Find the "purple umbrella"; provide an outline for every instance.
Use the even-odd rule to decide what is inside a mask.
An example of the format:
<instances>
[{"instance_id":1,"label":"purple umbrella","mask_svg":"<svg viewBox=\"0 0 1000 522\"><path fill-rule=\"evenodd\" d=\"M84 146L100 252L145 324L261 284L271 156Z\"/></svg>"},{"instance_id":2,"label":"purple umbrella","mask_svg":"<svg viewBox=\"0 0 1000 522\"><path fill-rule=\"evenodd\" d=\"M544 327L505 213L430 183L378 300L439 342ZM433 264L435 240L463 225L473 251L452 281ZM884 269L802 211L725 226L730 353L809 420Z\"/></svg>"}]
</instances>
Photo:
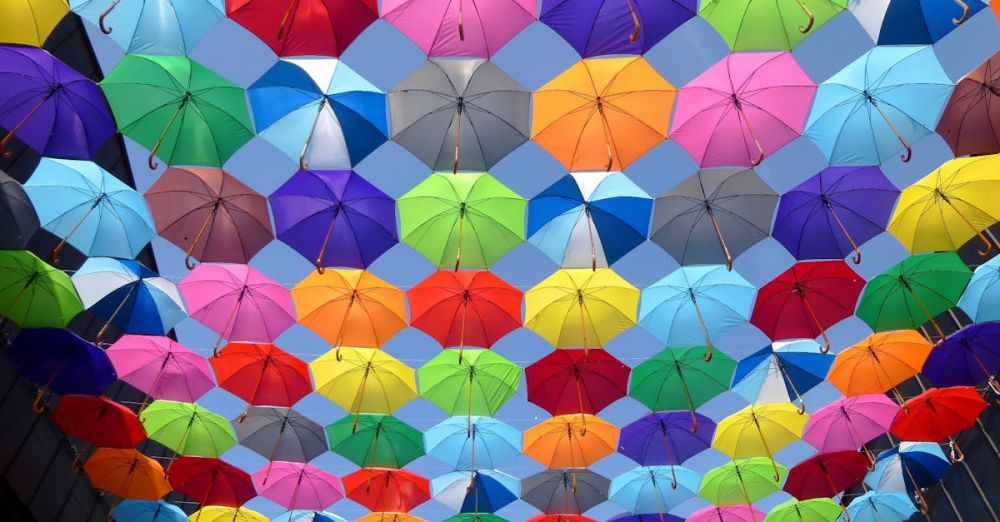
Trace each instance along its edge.
<instances>
[{"instance_id":1,"label":"purple umbrella","mask_svg":"<svg viewBox=\"0 0 1000 522\"><path fill-rule=\"evenodd\" d=\"M273 213L278 238L315 263L319 272L326 266L365 268L383 253L398 242L394 200L353 171L307 171L299 171L269 197Z\"/></svg>"},{"instance_id":2,"label":"purple umbrella","mask_svg":"<svg viewBox=\"0 0 1000 522\"><path fill-rule=\"evenodd\" d=\"M33 407L37 413L43 412L42 401L48 390L62 394L73 394L99 396L117 379L117 374L110 360L103 350L65 329L23 329L14 340L7 352L9 357L19 366L22 375L40 386Z\"/></svg>"},{"instance_id":3,"label":"purple umbrella","mask_svg":"<svg viewBox=\"0 0 1000 522\"><path fill-rule=\"evenodd\" d=\"M607 522L684 522L683 518L667 513L632 514L627 513L616 516Z\"/></svg>"},{"instance_id":4,"label":"purple umbrella","mask_svg":"<svg viewBox=\"0 0 1000 522\"><path fill-rule=\"evenodd\" d=\"M643 466L660 465L670 465L672 470L674 465L679 465L693 456L711 447L712 438L716 425L711 419L696 412L697 425L693 424L691 414L688 410L653 412L623 427L620 434L619 452Z\"/></svg>"},{"instance_id":5,"label":"purple umbrella","mask_svg":"<svg viewBox=\"0 0 1000 522\"><path fill-rule=\"evenodd\" d=\"M877 166L831 167L810 178L781 196L771 235L799 260L814 259L839 259L854 251L854 263L861 263L860 245L884 231L891 212L900 192L885 176Z\"/></svg>"},{"instance_id":6,"label":"purple umbrella","mask_svg":"<svg viewBox=\"0 0 1000 522\"><path fill-rule=\"evenodd\" d=\"M94 82L77 72L42 49L12 46L0 46L0 125L8 131L0 140L0 155L7 157L10 153L4 150L5 145L15 135L43 156L73 159L91 159L102 145L117 131L102 92Z\"/></svg>"},{"instance_id":7,"label":"purple umbrella","mask_svg":"<svg viewBox=\"0 0 1000 522\"><path fill-rule=\"evenodd\" d=\"M559 34L583 57L617 54L644 54L683 23L696 16L698 1L691 0L543 0L540 20Z\"/></svg>"},{"instance_id":8,"label":"purple umbrella","mask_svg":"<svg viewBox=\"0 0 1000 522\"><path fill-rule=\"evenodd\" d=\"M965 386L976 386L985 379L996 393L1000 393L1000 386L994 376L1000 371L1000 323L992 322L970 325L948 336L945 341L933 349L924 364L923 372L934 384L940 387Z\"/></svg>"}]
</instances>

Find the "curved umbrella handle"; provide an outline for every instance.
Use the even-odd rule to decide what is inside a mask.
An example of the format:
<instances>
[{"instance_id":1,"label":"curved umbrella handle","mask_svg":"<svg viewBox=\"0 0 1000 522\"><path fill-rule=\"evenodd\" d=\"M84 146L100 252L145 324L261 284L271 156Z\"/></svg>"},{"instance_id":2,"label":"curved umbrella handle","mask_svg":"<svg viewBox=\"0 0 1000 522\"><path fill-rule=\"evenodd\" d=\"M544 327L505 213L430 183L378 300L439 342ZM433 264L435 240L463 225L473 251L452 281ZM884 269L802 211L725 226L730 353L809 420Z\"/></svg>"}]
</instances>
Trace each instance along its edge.
<instances>
[{"instance_id":1,"label":"curved umbrella handle","mask_svg":"<svg viewBox=\"0 0 1000 522\"><path fill-rule=\"evenodd\" d=\"M966 22L970 15L970 9L968 5L962 0L954 0L955 2L963 11L961 18L957 19L953 18L952 21L955 26L959 26Z\"/></svg>"},{"instance_id":2,"label":"curved umbrella handle","mask_svg":"<svg viewBox=\"0 0 1000 522\"><path fill-rule=\"evenodd\" d=\"M4 159L8 158L12 155L12 151L6 148L7 143L13 135L13 132L8 132L3 139L0 139L0 158Z\"/></svg>"},{"instance_id":3,"label":"curved umbrella handle","mask_svg":"<svg viewBox=\"0 0 1000 522\"><path fill-rule=\"evenodd\" d=\"M907 163L911 161L912 157L912 147L905 140L901 139L902 142L906 150L906 152L900 156L902 162Z\"/></svg>"},{"instance_id":4,"label":"curved umbrella handle","mask_svg":"<svg viewBox=\"0 0 1000 522\"><path fill-rule=\"evenodd\" d=\"M797 2L800 7L809 18L808 24L804 28L803 26L799 26L800 33L805 34L811 31L815 24L815 15L811 11L805 4L804 0L797 0Z\"/></svg>"},{"instance_id":5,"label":"curved umbrella handle","mask_svg":"<svg viewBox=\"0 0 1000 522\"><path fill-rule=\"evenodd\" d=\"M43 403L43 400L47 390L47 388L42 388L37 392L35 400L33 402L32 407L33 411L37 414L42 414L45 410Z\"/></svg>"},{"instance_id":6,"label":"curved umbrella handle","mask_svg":"<svg viewBox=\"0 0 1000 522\"><path fill-rule=\"evenodd\" d=\"M159 167L159 163L156 161L155 156L161 144L158 142L151 151L149 155L147 160L147 164L150 170L155 170Z\"/></svg>"},{"instance_id":7,"label":"curved umbrella handle","mask_svg":"<svg viewBox=\"0 0 1000 522\"><path fill-rule=\"evenodd\" d=\"M633 5L632 4L632 0L626 0L626 3L633 22L633 32L629 34L629 42L636 42L640 36L641 28L641 24Z\"/></svg>"},{"instance_id":8,"label":"curved umbrella handle","mask_svg":"<svg viewBox=\"0 0 1000 522\"><path fill-rule=\"evenodd\" d=\"M964 462L965 458L965 454L961 449L958 443L951 437L949 437L949 441L950 453L949 458L952 463L959 463Z\"/></svg>"},{"instance_id":9,"label":"curved umbrella handle","mask_svg":"<svg viewBox=\"0 0 1000 522\"><path fill-rule=\"evenodd\" d=\"M120 2L122 0L114 0L108 8L104 11L103 11L99 17L99 26L103 34L110 35L114 29L111 27L106 25L105 20L111 13Z\"/></svg>"},{"instance_id":10,"label":"curved umbrella handle","mask_svg":"<svg viewBox=\"0 0 1000 522\"><path fill-rule=\"evenodd\" d=\"M192 257L190 253L185 256L184 261L185 266L188 270L192 270L195 268L196 264L191 261Z\"/></svg>"}]
</instances>

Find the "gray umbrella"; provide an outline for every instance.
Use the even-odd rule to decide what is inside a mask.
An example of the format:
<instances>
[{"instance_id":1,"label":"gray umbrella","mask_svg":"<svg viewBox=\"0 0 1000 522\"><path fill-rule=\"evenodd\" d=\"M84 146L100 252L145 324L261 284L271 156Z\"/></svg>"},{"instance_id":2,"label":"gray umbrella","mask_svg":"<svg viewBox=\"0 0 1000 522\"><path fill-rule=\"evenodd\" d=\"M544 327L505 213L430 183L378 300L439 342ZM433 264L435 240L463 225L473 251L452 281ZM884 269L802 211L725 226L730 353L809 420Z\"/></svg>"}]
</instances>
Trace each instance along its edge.
<instances>
[{"instance_id":1,"label":"gray umbrella","mask_svg":"<svg viewBox=\"0 0 1000 522\"><path fill-rule=\"evenodd\" d=\"M253 406L242 422L238 420L232 422L240 443L244 446L272 461L276 460L298 462L307 462L328 450L325 433L321 426L292 409L283 407Z\"/></svg>"},{"instance_id":2,"label":"gray umbrella","mask_svg":"<svg viewBox=\"0 0 1000 522\"><path fill-rule=\"evenodd\" d=\"M530 92L508 76L491 62L480 59L430 59L388 94L391 118L391 138L414 154L435 171L457 170L485 171L528 139Z\"/></svg>"},{"instance_id":3,"label":"gray umbrella","mask_svg":"<svg viewBox=\"0 0 1000 522\"><path fill-rule=\"evenodd\" d=\"M651 240L662 247L683 265L725 263L731 271L733 259L769 235L772 219L779 196L751 169L708 169L701 170L664 195L656 199Z\"/></svg>"},{"instance_id":4,"label":"gray umbrella","mask_svg":"<svg viewBox=\"0 0 1000 522\"><path fill-rule=\"evenodd\" d=\"M521 499L547 514L581 514L607 500L610 484L610 480L587 469L550 469L523 479Z\"/></svg>"},{"instance_id":5,"label":"gray umbrella","mask_svg":"<svg viewBox=\"0 0 1000 522\"><path fill-rule=\"evenodd\" d=\"M25 248L26 244L40 227L39 221L34 207L20 183L0 170L0 249L7 250L16 250Z\"/></svg>"}]
</instances>

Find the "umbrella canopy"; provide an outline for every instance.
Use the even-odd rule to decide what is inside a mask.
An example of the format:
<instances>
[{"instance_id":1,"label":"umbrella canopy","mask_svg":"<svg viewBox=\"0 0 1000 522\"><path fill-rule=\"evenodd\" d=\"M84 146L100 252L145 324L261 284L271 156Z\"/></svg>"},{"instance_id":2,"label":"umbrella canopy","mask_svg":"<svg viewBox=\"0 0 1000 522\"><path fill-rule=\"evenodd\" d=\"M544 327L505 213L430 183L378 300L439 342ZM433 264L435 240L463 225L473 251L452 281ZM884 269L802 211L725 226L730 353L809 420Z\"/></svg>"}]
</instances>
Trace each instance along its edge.
<instances>
[{"instance_id":1,"label":"umbrella canopy","mask_svg":"<svg viewBox=\"0 0 1000 522\"><path fill-rule=\"evenodd\" d=\"M878 46L891 45L927 45L934 44L964 22L973 14L977 13L987 6L982 0L972 0L960 2L930 2L920 1L914 2L890 0L877 2L856 2L864 5L852 5L851 10Z\"/></svg>"},{"instance_id":2,"label":"umbrella canopy","mask_svg":"<svg viewBox=\"0 0 1000 522\"><path fill-rule=\"evenodd\" d=\"M303 509L322 510L344 497L344 490L338 478L310 464L277 461L269 464L254 474L253 481L261 495L289 509Z\"/></svg>"},{"instance_id":3,"label":"umbrella canopy","mask_svg":"<svg viewBox=\"0 0 1000 522\"><path fill-rule=\"evenodd\" d=\"M633 514L624 513L624 514L618 515L608 521L609 522L661 522L682 522L686 519L667 513L655 513Z\"/></svg>"},{"instance_id":4,"label":"umbrella canopy","mask_svg":"<svg viewBox=\"0 0 1000 522\"><path fill-rule=\"evenodd\" d=\"M844 513L846 508L829 498L815 498L804 500L791 499L773 507L764 520L766 522L801 522L805 520L820 522L836 522Z\"/></svg>"},{"instance_id":5,"label":"umbrella canopy","mask_svg":"<svg viewBox=\"0 0 1000 522\"><path fill-rule=\"evenodd\" d=\"M120 498L156 501L171 491L171 486L166 480L162 466L156 461L133 449L98 448L82 466L94 488L100 489Z\"/></svg>"},{"instance_id":6,"label":"umbrella canopy","mask_svg":"<svg viewBox=\"0 0 1000 522\"><path fill-rule=\"evenodd\" d=\"M28 242L40 227L39 219L36 211L29 197L20 183L0 170L0 223L0 249L7 250L17 250L24 249Z\"/></svg>"},{"instance_id":7,"label":"umbrella canopy","mask_svg":"<svg viewBox=\"0 0 1000 522\"><path fill-rule=\"evenodd\" d=\"M110 513L114 520L128 520L134 522L188 522L187 514L175 505L162 500L152 501L125 499L118 503Z\"/></svg>"},{"instance_id":8,"label":"umbrella canopy","mask_svg":"<svg viewBox=\"0 0 1000 522\"><path fill-rule=\"evenodd\" d=\"M95 447L132 448L145 439L145 432L135 413L130 409L107 398L84 395L65 395L59 400L50 417L53 423L57 425L64 435L80 439Z\"/></svg>"},{"instance_id":9,"label":"umbrella canopy","mask_svg":"<svg viewBox=\"0 0 1000 522\"><path fill-rule=\"evenodd\" d=\"M604 350L561 349L553 352L525 368L528 400L555 415L575 413L586 414L595 414L626 395L630 368Z\"/></svg>"},{"instance_id":10,"label":"umbrella canopy","mask_svg":"<svg viewBox=\"0 0 1000 522\"><path fill-rule=\"evenodd\" d=\"M532 139L554 156L570 171L603 170L622 170L667 138L671 110L677 91L643 57L626 57L588 59L580 61L540 88L533 95ZM653 111L647 109L652 106L662 109Z\"/></svg>"},{"instance_id":11,"label":"umbrella canopy","mask_svg":"<svg viewBox=\"0 0 1000 522\"><path fill-rule=\"evenodd\" d=\"M241 418L245 416L254 405L263 405L289 407L313 391L308 370L308 365L303 361L272 344L242 343L230 343L210 360L221 387L248 403L247 409Z\"/></svg>"},{"instance_id":12,"label":"umbrella canopy","mask_svg":"<svg viewBox=\"0 0 1000 522\"><path fill-rule=\"evenodd\" d=\"M499 510L517 500L520 489L520 481L512 476L493 470L478 470L476 471L454 471L437 477L431 481L431 491L435 500L456 511L463 513L491 513Z\"/></svg>"},{"instance_id":13,"label":"umbrella canopy","mask_svg":"<svg viewBox=\"0 0 1000 522\"><path fill-rule=\"evenodd\" d=\"M149 438L172 450L178 455L217 457L237 444L232 428L226 419L196 404L163 400L155 400L139 416Z\"/></svg>"},{"instance_id":14,"label":"umbrella canopy","mask_svg":"<svg viewBox=\"0 0 1000 522\"><path fill-rule=\"evenodd\" d=\"M762 456L770 457L774 470L774 480L779 482L782 472L773 458L774 454L786 446L800 439L809 417L789 403L775 403L757 406L751 405L727 417L718 423L712 442L714 448L735 459Z\"/></svg>"},{"instance_id":15,"label":"umbrella canopy","mask_svg":"<svg viewBox=\"0 0 1000 522\"><path fill-rule=\"evenodd\" d=\"M408 471L403 470L376 468L363 468L343 477L344 488L347 497L373 511L407 512L430 499L430 485L427 479Z\"/></svg>"},{"instance_id":16,"label":"umbrella canopy","mask_svg":"<svg viewBox=\"0 0 1000 522\"><path fill-rule=\"evenodd\" d=\"M781 402L788 402L794 397L800 404L800 412L804 412L806 408L802 395L817 386L825 380L835 357L831 354L823 354L823 347L810 339L776 342L742 359L737 366L733 381L732 391L754 404Z\"/></svg>"},{"instance_id":17,"label":"umbrella canopy","mask_svg":"<svg viewBox=\"0 0 1000 522\"><path fill-rule=\"evenodd\" d=\"M1000 153L1000 129L993 123L1000 121L1000 66L1000 52L991 57L959 81L946 107L936 130L948 144L956 156L973 156ZM973 0L972 4L979 3Z\"/></svg>"},{"instance_id":18,"label":"umbrella canopy","mask_svg":"<svg viewBox=\"0 0 1000 522\"><path fill-rule=\"evenodd\" d=\"M691 514L686 520L689 522L756 522L761 521L765 518L767 514L750 505L745 506L735 505L729 506L712 506L697 511Z\"/></svg>"},{"instance_id":19,"label":"umbrella canopy","mask_svg":"<svg viewBox=\"0 0 1000 522\"><path fill-rule=\"evenodd\" d=\"M923 374L939 386L974 386L985 380L995 391L1000 388L994 376L1000 371L1000 322L968 325L952 335L943 343L934 348L924 363Z\"/></svg>"},{"instance_id":20,"label":"umbrella canopy","mask_svg":"<svg viewBox=\"0 0 1000 522\"><path fill-rule=\"evenodd\" d=\"M752 169L714 169L699 171L663 195L656 199L650 239L669 253L682 265L724 263L730 270L735 258L768 236L778 196Z\"/></svg>"},{"instance_id":21,"label":"umbrella canopy","mask_svg":"<svg viewBox=\"0 0 1000 522\"><path fill-rule=\"evenodd\" d=\"M6 13L0 25L0 32L3 36L4 42L36 47L41 47L45 41L69 10L65 0L30 0L8 0L1 4Z\"/></svg>"},{"instance_id":22,"label":"umbrella canopy","mask_svg":"<svg viewBox=\"0 0 1000 522\"><path fill-rule=\"evenodd\" d=\"M976 268L970 281L958 303L958 307L974 322L981 323L1000 321L1000 285L996 284L1000 281L1000 258L995 256Z\"/></svg>"},{"instance_id":23,"label":"umbrella canopy","mask_svg":"<svg viewBox=\"0 0 1000 522\"><path fill-rule=\"evenodd\" d=\"M79 313L83 311L83 306L69 276L41 260L29 251L11 250L0 250L0 321L10 321L23 328L63 328Z\"/></svg>"},{"instance_id":24,"label":"umbrella canopy","mask_svg":"<svg viewBox=\"0 0 1000 522\"><path fill-rule=\"evenodd\" d=\"M154 399L165 399L186 402L194 402L213 389L215 385L212 370L205 358L186 347L167 337L125 335L120 338L105 351L115 368L119 379L131 385Z\"/></svg>"},{"instance_id":25,"label":"umbrella canopy","mask_svg":"<svg viewBox=\"0 0 1000 522\"><path fill-rule=\"evenodd\" d=\"M456 56L491 57L507 43L536 19L537 2L530 0L471 0L467 6L464 2L453 2L441 0L386 0L382 5L382 18L408 36L429 56Z\"/></svg>"},{"instance_id":26,"label":"umbrella canopy","mask_svg":"<svg viewBox=\"0 0 1000 522\"><path fill-rule=\"evenodd\" d=\"M974 386L960 387L932 388L906 401L893 422L889 432L905 441L915 441L938 442L948 439L951 447L951 460L958 462L965 457L954 438L958 433L974 426L981 413L988 405Z\"/></svg>"},{"instance_id":27,"label":"umbrella canopy","mask_svg":"<svg viewBox=\"0 0 1000 522\"><path fill-rule=\"evenodd\" d=\"M329 449L362 467L401 468L416 459L424 455L424 445L423 434L418 430L393 416L380 414L361 414L355 429L354 420L350 415L342 418L326 427L326 433L329 439Z\"/></svg>"},{"instance_id":28,"label":"umbrella canopy","mask_svg":"<svg viewBox=\"0 0 1000 522\"><path fill-rule=\"evenodd\" d=\"M194 521L203 522L268 522L270 519L257 512L245 507L209 506L204 506L189 516L189 520Z\"/></svg>"},{"instance_id":29,"label":"umbrella canopy","mask_svg":"<svg viewBox=\"0 0 1000 522\"><path fill-rule=\"evenodd\" d=\"M430 59L388 94L391 136L392 140L407 149L433 170L448 171L479 171L489 169L528 139L530 92L489 61L480 59ZM491 3L499 4L504 2L497 0Z\"/></svg>"},{"instance_id":30,"label":"umbrella canopy","mask_svg":"<svg viewBox=\"0 0 1000 522\"><path fill-rule=\"evenodd\" d=\"M198 0L184 1L162 0L121 1L107 0L69 0L72 10L92 24L99 26L103 33L107 34L128 54L186 55L191 53L205 35L224 17L223 0Z\"/></svg>"},{"instance_id":31,"label":"umbrella canopy","mask_svg":"<svg viewBox=\"0 0 1000 522\"><path fill-rule=\"evenodd\" d=\"M227 16L254 34L279 56L338 56L371 24L378 18L377 0L299 0L278 3L262 0L226 0L226 12Z\"/></svg>"},{"instance_id":32,"label":"umbrella canopy","mask_svg":"<svg viewBox=\"0 0 1000 522\"><path fill-rule=\"evenodd\" d=\"M556 513L565 514L568 518L560 519L558 515L553 515L544 520L548 522L577 522L586 517L572 517L572 514L583 513L607 500L610 484L610 480L588 469L550 469L523 479L521 499L544 513L552 514Z\"/></svg>"},{"instance_id":33,"label":"umbrella canopy","mask_svg":"<svg viewBox=\"0 0 1000 522\"><path fill-rule=\"evenodd\" d=\"M700 4L699 15L710 23L734 51L746 51L776 49L792 49L804 40L814 28L819 28L847 7L847 0L818 0L807 2L803 1L783 0L779 2L764 0L750 0L736 3L719 0L708 0Z\"/></svg>"},{"instance_id":34,"label":"umbrella canopy","mask_svg":"<svg viewBox=\"0 0 1000 522\"><path fill-rule=\"evenodd\" d=\"M182 456L171 463L168 469L170 483L176 491L198 501L199 505L213 505L237 507L242 505L258 495L249 474L237 467L216 458Z\"/></svg>"},{"instance_id":35,"label":"umbrella canopy","mask_svg":"<svg viewBox=\"0 0 1000 522\"><path fill-rule=\"evenodd\" d=\"M918 489L932 487L943 479L951 464L937 443L919 442L902 442L897 446L880 453L872 469L865 477L865 482L868 487L880 492L914 493Z\"/></svg>"},{"instance_id":36,"label":"umbrella canopy","mask_svg":"<svg viewBox=\"0 0 1000 522\"><path fill-rule=\"evenodd\" d=\"M703 357L705 347L668 348L651 357L634 368L628 394L654 411L688 409L691 417L691 429L694 433L698 430L700 416L695 413L695 409L719 395L729 390L737 362L723 353L706 362ZM715 428L710 422L708 432Z\"/></svg>"},{"instance_id":37,"label":"umbrella canopy","mask_svg":"<svg viewBox=\"0 0 1000 522\"><path fill-rule=\"evenodd\" d=\"M399 198L400 234L403 242L411 246L439 268L488 268L524 240L526 201L487 173L463 173L459 174L435 173Z\"/></svg>"},{"instance_id":38,"label":"umbrella canopy","mask_svg":"<svg viewBox=\"0 0 1000 522\"><path fill-rule=\"evenodd\" d=\"M648 414L629 424L622 427L618 451L643 466L660 465L678 465L710 447L712 435L715 429L715 423L710 418L696 413L694 422L687 411L662 411ZM700 428L694 431L696 425Z\"/></svg>"},{"instance_id":39,"label":"umbrella canopy","mask_svg":"<svg viewBox=\"0 0 1000 522\"><path fill-rule=\"evenodd\" d=\"M373 512L356 519L356 522L426 522L426 520L422 518L404 513L392 512Z\"/></svg>"},{"instance_id":40,"label":"umbrella canopy","mask_svg":"<svg viewBox=\"0 0 1000 522\"><path fill-rule=\"evenodd\" d=\"M467 349L463 359L458 350L446 349L422 366L418 371L421 397L436 405L450 415L466 414L471 424L471 415L494 415L517 390L523 369L493 351L478 349Z\"/></svg>"},{"instance_id":41,"label":"umbrella canopy","mask_svg":"<svg viewBox=\"0 0 1000 522\"><path fill-rule=\"evenodd\" d=\"M867 394L880 394L896 389L895 387L919 373L932 348L931 343L915 330L902 330L890 332L875 333L838 354L830 370L827 380L849 397Z\"/></svg>"},{"instance_id":42,"label":"umbrella canopy","mask_svg":"<svg viewBox=\"0 0 1000 522\"><path fill-rule=\"evenodd\" d=\"M471 431L466 419L461 417L451 417L423 432L428 454L456 469L496 469L521 454L521 431L496 419L489 417L473 416L471 420Z\"/></svg>"},{"instance_id":43,"label":"umbrella canopy","mask_svg":"<svg viewBox=\"0 0 1000 522\"><path fill-rule=\"evenodd\" d=\"M334 514L323 511L299 510L292 510L280 515L276 518L272 518L272 521L285 522L347 522L346 520Z\"/></svg>"},{"instance_id":44,"label":"umbrella canopy","mask_svg":"<svg viewBox=\"0 0 1000 522\"><path fill-rule=\"evenodd\" d=\"M755 166L801 134L816 90L816 85L800 67L791 53L738 53L729 55L684 86L679 92L676 113L671 126L671 137L687 151L702 167L741 166ZM742 4L757 5L768 4L774 10L778 4L752 0ZM714 1L702 6L703 13L720 2Z\"/></svg>"},{"instance_id":45,"label":"umbrella canopy","mask_svg":"<svg viewBox=\"0 0 1000 522\"><path fill-rule=\"evenodd\" d=\"M824 453L844 451L854 451L887 432L900 408L897 404L881 393L840 398L814 412L811 416L801 438ZM869 450L865 448L871 460L875 460Z\"/></svg>"},{"instance_id":46,"label":"umbrella canopy","mask_svg":"<svg viewBox=\"0 0 1000 522\"><path fill-rule=\"evenodd\" d=\"M701 479L700 474L684 467L647 466L635 468L613 479L609 491L609 499L620 506L633 513L657 512L664 513L696 495Z\"/></svg>"},{"instance_id":47,"label":"umbrella canopy","mask_svg":"<svg viewBox=\"0 0 1000 522\"><path fill-rule=\"evenodd\" d=\"M577 514L542 514L530 518L525 522L596 522L595 519Z\"/></svg>"},{"instance_id":48,"label":"umbrella canopy","mask_svg":"<svg viewBox=\"0 0 1000 522\"><path fill-rule=\"evenodd\" d=\"M698 493L699 496L719 506L728 506L738 504L750 504L779 490L788 470L784 466L776 465L765 456L734 460L713 469L704 474ZM772 471L773 466L777 467L779 476L776 480Z\"/></svg>"},{"instance_id":49,"label":"umbrella canopy","mask_svg":"<svg viewBox=\"0 0 1000 522\"><path fill-rule=\"evenodd\" d=\"M186 167L168 169L146 193L145 198L150 208L160 235L185 251L185 264L192 269L191 257L205 262L221 262L246 263L274 238L265 198L251 188L223 170L215 168Z\"/></svg>"},{"instance_id":50,"label":"umbrella canopy","mask_svg":"<svg viewBox=\"0 0 1000 522\"><path fill-rule=\"evenodd\" d=\"M943 70L931 47L900 46L896 47L875 47L819 85L804 133L818 147L833 165L866 165L881 164L900 152L905 163L912 157L912 142L932 133L947 101L953 90L953 84Z\"/></svg>"},{"instance_id":51,"label":"umbrella canopy","mask_svg":"<svg viewBox=\"0 0 1000 522\"><path fill-rule=\"evenodd\" d=\"M853 450L818 454L795 465L789 472L783 490L800 500L835 497L841 493L861 483L864 479L869 465L869 461L865 454Z\"/></svg>"},{"instance_id":52,"label":"umbrella canopy","mask_svg":"<svg viewBox=\"0 0 1000 522\"><path fill-rule=\"evenodd\" d=\"M397 242L395 201L376 187L354 172L344 171L299 171L268 197L274 214L277 237L316 265L318 271L327 266L340 266L364 269Z\"/></svg>"},{"instance_id":53,"label":"umbrella canopy","mask_svg":"<svg viewBox=\"0 0 1000 522\"><path fill-rule=\"evenodd\" d=\"M603 55L642 55L649 51L664 38L696 15L698 1L694 0L676 0L660 1L638 0L626 2L606 2L596 1L576 2L569 0L543 0L539 20L554 30L582 56L586 58Z\"/></svg>"},{"instance_id":54,"label":"umbrella canopy","mask_svg":"<svg viewBox=\"0 0 1000 522\"><path fill-rule=\"evenodd\" d=\"M847 507L847 513L854 522L884 522L888 520L902 522L910 519L918 511L905 493L885 492L876 492L872 491L855 498Z\"/></svg>"},{"instance_id":55,"label":"umbrella canopy","mask_svg":"<svg viewBox=\"0 0 1000 522\"><path fill-rule=\"evenodd\" d=\"M595 416L589 415L560 415L544 421L524 431L524 454L534 459L549 468L571 468L588 467L595 462L614 453L617 448L619 428Z\"/></svg>"},{"instance_id":56,"label":"umbrella canopy","mask_svg":"<svg viewBox=\"0 0 1000 522\"><path fill-rule=\"evenodd\" d=\"M389 414L417 397L416 377L414 370L381 350L365 348L344 348L339 352L332 350L309 363L315 384L316 391L355 415L356 425L360 412Z\"/></svg>"},{"instance_id":57,"label":"umbrella canopy","mask_svg":"<svg viewBox=\"0 0 1000 522\"><path fill-rule=\"evenodd\" d=\"M298 412L289 408L266 406L255 406L250 409L245 418L233 422L233 427L240 444L266 458L270 461L307 462L325 453L327 449L326 437L321 426Z\"/></svg>"},{"instance_id":58,"label":"umbrella canopy","mask_svg":"<svg viewBox=\"0 0 1000 522\"><path fill-rule=\"evenodd\" d=\"M507 520L491 513L476 513L460 513L444 520L446 522L507 522Z\"/></svg>"},{"instance_id":59,"label":"umbrella canopy","mask_svg":"<svg viewBox=\"0 0 1000 522\"><path fill-rule=\"evenodd\" d=\"M42 410L42 400L48 389L61 394L76 394L98 396L116 380L117 376L111 362L104 351L67 330L47 329L22 329L10 345L7 353L11 360L19 367L22 376L41 386L33 406L39 414Z\"/></svg>"}]
</instances>

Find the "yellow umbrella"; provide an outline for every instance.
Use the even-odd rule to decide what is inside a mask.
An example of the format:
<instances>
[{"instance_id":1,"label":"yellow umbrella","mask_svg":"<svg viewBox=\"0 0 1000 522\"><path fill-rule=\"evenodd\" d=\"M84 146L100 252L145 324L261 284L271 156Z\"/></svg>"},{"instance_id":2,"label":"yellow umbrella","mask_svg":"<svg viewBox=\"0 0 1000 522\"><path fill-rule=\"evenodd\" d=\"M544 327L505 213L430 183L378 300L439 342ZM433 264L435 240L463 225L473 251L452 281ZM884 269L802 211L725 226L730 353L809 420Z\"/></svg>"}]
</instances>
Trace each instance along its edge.
<instances>
[{"instance_id":1,"label":"yellow umbrella","mask_svg":"<svg viewBox=\"0 0 1000 522\"><path fill-rule=\"evenodd\" d=\"M244 507L237 507L217 506L212 505L203 507L189 516L189 520L203 522L269 522L268 518L257 512Z\"/></svg>"},{"instance_id":2,"label":"yellow umbrella","mask_svg":"<svg viewBox=\"0 0 1000 522\"><path fill-rule=\"evenodd\" d=\"M779 479L779 470L773 458L775 453L786 446L800 439L809 418L809 414L800 414L798 407L790 403L776 403L761 405L751 405L727 417L718 423L712 442L714 448L734 459L754 457L770 457L775 474L775 480Z\"/></svg>"},{"instance_id":3,"label":"yellow umbrella","mask_svg":"<svg viewBox=\"0 0 1000 522\"><path fill-rule=\"evenodd\" d=\"M973 237L978 237L983 245L978 254L985 257L993 248L993 244L983 231L1000 220L1000 207L996 203L995 195L1000 191L1000 155L960 158L949 161L902 192L899 202L887 228L897 239L913 253L956 250Z\"/></svg>"},{"instance_id":4,"label":"yellow umbrella","mask_svg":"<svg viewBox=\"0 0 1000 522\"><path fill-rule=\"evenodd\" d=\"M342 347L338 356L337 350L329 351L309 364L317 392L355 415L354 429L356 429L360 413L372 413L389 414L417 397L416 379L414 370L381 350L368 348Z\"/></svg>"},{"instance_id":5,"label":"yellow umbrella","mask_svg":"<svg viewBox=\"0 0 1000 522\"><path fill-rule=\"evenodd\" d=\"M0 0L0 32L0 43L7 44L20 44L40 48L56 26L69 11L69 7L66 0Z\"/></svg>"}]
</instances>

